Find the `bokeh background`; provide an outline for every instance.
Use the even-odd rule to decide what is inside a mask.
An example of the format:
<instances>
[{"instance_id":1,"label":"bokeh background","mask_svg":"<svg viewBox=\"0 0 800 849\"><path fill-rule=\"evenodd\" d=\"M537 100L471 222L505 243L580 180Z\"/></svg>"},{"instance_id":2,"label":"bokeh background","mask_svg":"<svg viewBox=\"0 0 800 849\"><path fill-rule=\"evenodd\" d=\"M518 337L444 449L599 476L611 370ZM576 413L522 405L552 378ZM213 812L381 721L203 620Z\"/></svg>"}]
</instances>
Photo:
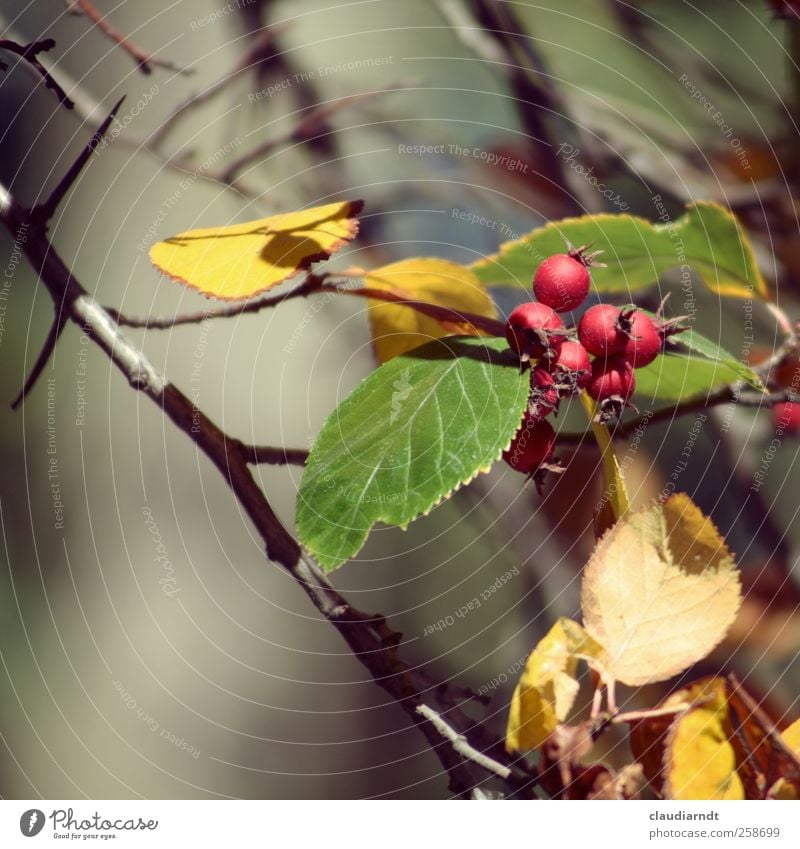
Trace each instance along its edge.
<instances>
[{"instance_id":1,"label":"bokeh background","mask_svg":"<svg viewBox=\"0 0 800 849\"><path fill-rule=\"evenodd\" d=\"M421 254L469 262L551 218L622 210L655 219L657 194L673 218L691 200L718 200L741 216L780 308L797 315L798 29L765 1L643 2L433 0L126 2L96 4L134 42L193 75L158 67L145 76L125 53L62 3L0 1L4 37L57 40L45 60L77 103L68 113L27 68L15 65L0 77L0 177L31 204L53 185L116 99L125 94L114 139L97 154L51 225L52 239L81 282L104 303L134 314L164 314L206 306L205 300L158 276L146 257L151 242L189 228L228 223L338 198L365 199L361 235L330 266L368 266ZM5 797L442 797L448 790L438 762L281 568L265 561L258 540L219 475L146 399L140 398L74 326L68 328L43 378L18 412L9 409L49 327L53 305L4 232L0 244L8 295L0 346L0 515L4 543L0 553L0 794ZM333 577L358 608L384 612L404 634L403 656L492 696L488 720L500 729L520 663L556 616L577 613L579 573L592 547L591 510L600 488L596 451L588 444L559 451L569 470L541 496L508 469L497 467L405 531L378 528L360 556ZM331 409L374 368L364 302L339 297L317 308L300 299L261 314L162 331L130 331L154 362L228 432L255 443L307 447ZM774 431L768 411L736 410L729 430L714 413L705 421L680 484L725 533L743 568L747 600L727 641L690 675L734 670L781 724L799 713L798 441L785 437L757 498L749 490ZM691 416L649 428L628 472L637 503L660 493L699 419ZM698 283L692 289L698 329L736 353L747 349L744 305L722 301ZM263 466L258 475L282 519L290 526L301 468ZM230 74L249 55L246 69L160 136L154 135L178 105ZM753 358L769 354L779 338L772 315L755 304ZM431 629L510 570L514 574L480 609L442 629ZM652 305L672 289L674 311L682 311L686 297L669 274L643 300ZM229 162L264 145L264 151L239 171L234 187L219 182ZM607 197L556 152L561 144L608 189ZM452 153L451 144L508 158L512 168ZM251 51L267 25L275 26L270 48L254 63ZM666 690L656 686L629 698L628 706L651 703ZM504 313L526 295L495 292ZM408 153L412 145L443 145L445 153ZM498 222L493 228L461 219L461 211ZM562 428L580 430L581 417L567 410ZM305 140L291 132L311 114ZM608 756L624 764L622 746Z\"/></svg>"}]
</instances>

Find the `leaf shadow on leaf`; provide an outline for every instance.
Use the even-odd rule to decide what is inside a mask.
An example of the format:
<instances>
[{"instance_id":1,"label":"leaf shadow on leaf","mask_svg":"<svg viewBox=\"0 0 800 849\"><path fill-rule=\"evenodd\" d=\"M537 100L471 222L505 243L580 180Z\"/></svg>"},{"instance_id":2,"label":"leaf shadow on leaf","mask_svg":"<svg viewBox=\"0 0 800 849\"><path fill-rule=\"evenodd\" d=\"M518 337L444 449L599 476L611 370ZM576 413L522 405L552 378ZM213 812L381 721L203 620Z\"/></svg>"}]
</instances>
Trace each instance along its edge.
<instances>
[{"instance_id":1,"label":"leaf shadow on leaf","mask_svg":"<svg viewBox=\"0 0 800 849\"><path fill-rule=\"evenodd\" d=\"M497 351L476 341L476 337L464 336L453 336L444 338L433 343L428 342L403 354L404 358L420 359L432 361L439 360L449 360L462 357L492 365L504 367L511 367L519 371L520 365L519 358L509 349Z\"/></svg>"}]
</instances>

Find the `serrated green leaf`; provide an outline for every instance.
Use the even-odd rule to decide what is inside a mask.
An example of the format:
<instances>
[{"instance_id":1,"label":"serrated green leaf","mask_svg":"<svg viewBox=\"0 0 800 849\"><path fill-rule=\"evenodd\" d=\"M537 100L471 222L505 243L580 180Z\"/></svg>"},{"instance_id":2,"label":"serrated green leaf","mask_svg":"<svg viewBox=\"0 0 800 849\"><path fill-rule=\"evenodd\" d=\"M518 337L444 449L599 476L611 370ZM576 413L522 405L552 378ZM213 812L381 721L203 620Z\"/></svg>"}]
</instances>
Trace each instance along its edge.
<instances>
[{"instance_id":1,"label":"serrated green leaf","mask_svg":"<svg viewBox=\"0 0 800 849\"><path fill-rule=\"evenodd\" d=\"M763 383L756 373L748 366L740 362L718 344L698 333L693 328L681 333L673 338L679 347L702 354L706 358L722 363L737 373L738 379L744 381L755 389L763 389Z\"/></svg>"},{"instance_id":2,"label":"serrated green leaf","mask_svg":"<svg viewBox=\"0 0 800 849\"><path fill-rule=\"evenodd\" d=\"M529 394L529 373L520 374L519 364L502 339L450 337L424 345L390 361L373 372L328 418L314 444L306 466L297 500L297 525L300 542L330 571L360 551L372 526L378 522L405 527L497 460L519 427Z\"/></svg>"},{"instance_id":3,"label":"serrated green leaf","mask_svg":"<svg viewBox=\"0 0 800 849\"><path fill-rule=\"evenodd\" d=\"M653 363L636 371L636 394L644 399L678 401L708 392L723 385L734 383L741 379L741 367L735 367L728 363L711 360L690 352L688 355L667 354L656 359Z\"/></svg>"},{"instance_id":4,"label":"serrated green leaf","mask_svg":"<svg viewBox=\"0 0 800 849\"><path fill-rule=\"evenodd\" d=\"M591 245L592 250L604 250L602 258L608 267L591 269L593 288L598 293L629 293L653 283L670 268L688 266L694 269L713 293L744 298L766 294L767 287L757 267L751 246L737 219L727 210L714 203L701 202L687 207L686 213L673 222L655 223L646 219L625 214L604 214L571 218L549 223L519 240L503 244L497 254L473 264L473 269L481 281L488 285L521 285L527 288L538 265L549 255L565 251L565 239L575 246Z\"/></svg>"}]
</instances>

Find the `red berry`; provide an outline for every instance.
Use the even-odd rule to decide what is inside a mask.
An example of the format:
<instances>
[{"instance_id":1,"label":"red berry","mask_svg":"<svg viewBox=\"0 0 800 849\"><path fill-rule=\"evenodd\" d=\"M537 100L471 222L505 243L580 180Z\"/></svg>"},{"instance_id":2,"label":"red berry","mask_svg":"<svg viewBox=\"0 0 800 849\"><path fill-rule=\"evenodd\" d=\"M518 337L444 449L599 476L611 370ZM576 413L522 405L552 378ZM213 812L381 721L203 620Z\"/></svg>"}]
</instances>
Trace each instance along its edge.
<instances>
[{"instance_id":1,"label":"red berry","mask_svg":"<svg viewBox=\"0 0 800 849\"><path fill-rule=\"evenodd\" d=\"M635 377L630 363L622 357L613 357L605 360L599 359L593 361L591 377L587 390L590 396L600 402L613 398L617 398L626 403L635 390Z\"/></svg>"},{"instance_id":2,"label":"red berry","mask_svg":"<svg viewBox=\"0 0 800 849\"><path fill-rule=\"evenodd\" d=\"M555 433L550 423L543 419L537 419L526 412L521 426L508 449L503 454L503 459L515 470L525 474L532 475L545 463L551 459L556 439Z\"/></svg>"},{"instance_id":3,"label":"red berry","mask_svg":"<svg viewBox=\"0 0 800 849\"><path fill-rule=\"evenodd\" d=\"M535 302L526 302L515 308L509 316L506 326L506 336L509 346L524 359L537 358L559 347L564 338L560 335L551 332L564 329L563 323L553 310L544 304Z\"/></svg>"},{"instance_id":4,"label":"red berry","mask_svg":"<svg viewBox=\"0 0 800 849\"><path fill-rule=\"evenodd\" d=\"M800 433L800 403L787 401L779 403L772 407L772 416L775 429L784 433L795 435Z\"/></svg>"},{"instance_id":5,"label":"red berry","mask_svg":"<svg viewBox=\"0 0 800 849\"><path fill-rule=\"evenodd\" d=\"M551 373L541 366L537 366L531 370L531 389L528 406L528 414L534 418L543 418L555 409L559 402L559 394L555 379Z\"/></svg>"},{"instance_id":6,"label":"red berry","mask_svg":"<svg viewBox=\"0 0 800 849\"><path fill-rule=\"evenodd\" d=\"M558 312L568 312L574 309L584 301L590 289L590 275L586 265L579 256L565 254L556 254L545 260L536 271L533 281L533 291L536 298Z\"/></svg>"},{"instance_id":7,"label":"red berry","mask_svg":"<svg viewBox=\"0 0 800 849\"><path fill-rule=\"evenodd\" d=\"M565 340L555 356L549 363L549 367L556 376L557 383L578 388L587 388L591 375L591 363L587 351L579 341Z\"/></svg>"},{"instance_id":8,"label":"red berry","mask_svg":"<svg viewBox=\"0 0 800 849\"><path fill-rule=\"evenodd\" d=\"M624 356L634 369L642 368L652 363L663 350L663 338L653 320L644 312L637 310L625 318L629 324L629 336L622 352Z\"/></svg>"},{"instance_id":9,"label":"red berry","mask_svg":"<svg viewBox=\"0 0 800 849\"><path fill-rule=\"evenodd\" d=\"M599 304L589 308L580 319L578 327L578 337L581 343L591 354L603 358L624 353L629 337L621 320L624 313L617 307L607 304Z\"/></svg>"}]
</instances>

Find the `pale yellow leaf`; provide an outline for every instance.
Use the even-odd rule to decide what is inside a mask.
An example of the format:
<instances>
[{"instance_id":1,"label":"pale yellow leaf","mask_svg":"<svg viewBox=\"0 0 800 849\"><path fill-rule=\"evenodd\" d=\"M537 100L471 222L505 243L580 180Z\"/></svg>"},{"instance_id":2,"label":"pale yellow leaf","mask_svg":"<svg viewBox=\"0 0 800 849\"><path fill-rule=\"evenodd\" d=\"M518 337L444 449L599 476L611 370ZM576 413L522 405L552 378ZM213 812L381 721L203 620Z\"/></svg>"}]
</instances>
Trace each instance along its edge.
<instances>
[{"instance_id":1,"label":"pale yellow leaf","mask_svg":"<svg viewBox=\"0 0 800 849\"><path fill-rule=\"evenodd\" d=\"M708 655L723 638L741 603L740 579L734 560L714 526L684 493L660 503L626 515L601 538L584 572L580 602L587 632L605 648L610 657L610 673L620 682L635 686L668 679Z\"/></svg>"},{"instance_id":2,"label":"pale yellow leaf","mask_svg":"<svg viewBox=\"0 0 800 849\"><path fill-rule=\"evenodd\" d=\"M398 294L407 298L489 318L496 318L496 307L481 283L472 271L456 263L437 258L413 258L404 260L367 272L365 280L367 288L380 289ZM481 335L466 322L442 322L406 306L369 299L369 318L374 347L378 360L383 363L431 340L454 334Z\"/></svg>"},{"instance_id":3,"label":"pale yellow leaf","mask_svg":"<svg viewBox=\"0 0 800 849\"><path fill-rule=\"evenodd\" d=\"M192 230L177 235L156 244L150 250L151 261L163 274L211 297L226 300L247 299L267 290L292 277L315 261L325 259L349 242L357 234L358 224L356 217L364 204L360 201L335 203L277 215L241 224Z\"/></svg>"},{"instance_id":4,"label":"pale yellow leaf","mask_svg":"<svg viewBox=\"0 0 800 849\"><path fill-rule=\"evenodd\" d=\"M560 618L530 655L512 698L507 729L506 746L509 751L526 751L540 747L570 711L579 688L576 676L578 661L584 659L602 674L605 661L604 649L584 631L579 624L569 619Z\"/></svg>"},{"instance_id":5,"label":"pale yellow leaf","mask_svg":"<svg viewBox=\"0 0 800 849\"><path fill-rule=\"evenodd\" d=\"M703 689L704 700L678 716L667 736L664 766L664 793L669 798L679 800L732 800L745 798L744 786L737 771L736 753L730 739L732 735L725 682L721 679L714 679Z\"/></svg>"}]
</instances>

